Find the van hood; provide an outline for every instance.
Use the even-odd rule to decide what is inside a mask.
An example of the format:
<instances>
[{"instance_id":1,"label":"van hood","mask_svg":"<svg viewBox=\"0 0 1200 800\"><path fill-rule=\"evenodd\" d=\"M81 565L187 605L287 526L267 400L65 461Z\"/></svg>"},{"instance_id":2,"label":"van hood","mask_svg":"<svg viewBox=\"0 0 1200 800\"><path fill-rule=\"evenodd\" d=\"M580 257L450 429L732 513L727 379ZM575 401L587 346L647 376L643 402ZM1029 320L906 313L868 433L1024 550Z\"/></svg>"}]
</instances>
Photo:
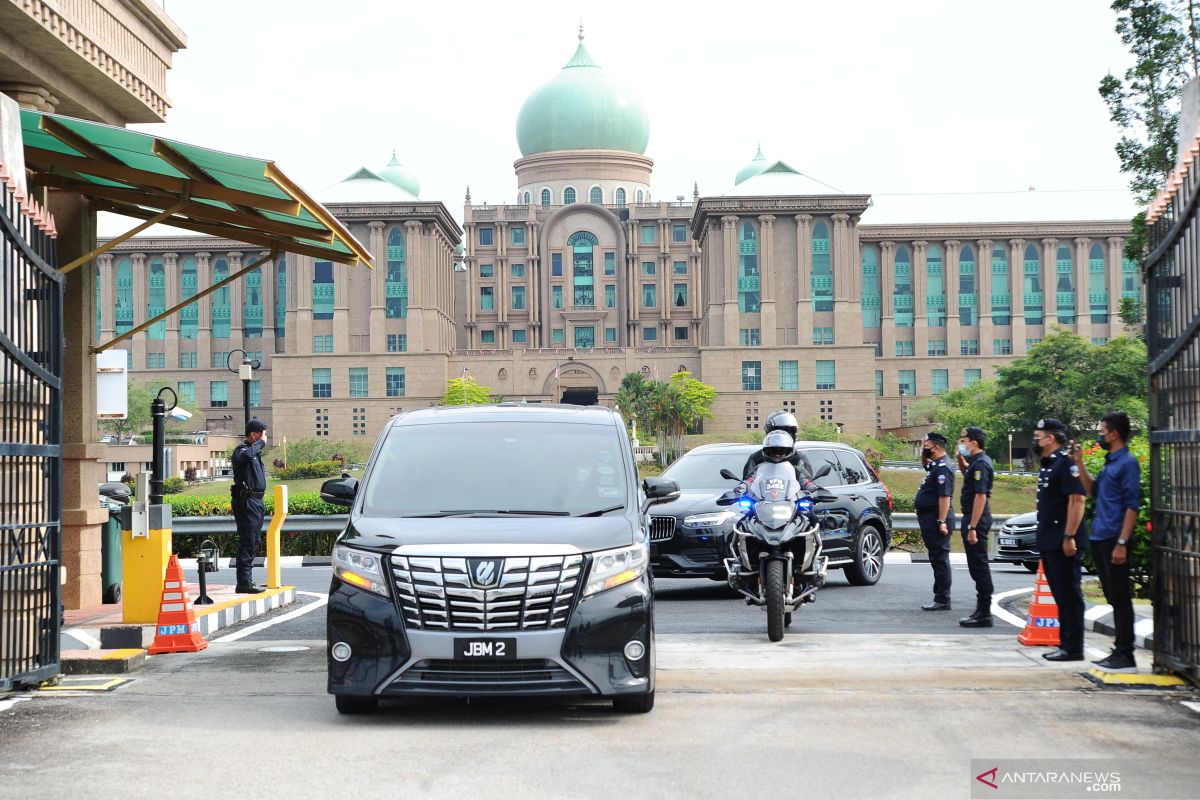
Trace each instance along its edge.
<instances>
[{"instance_id":1,"label":"van hood","mask_svg":"<svg viewBox=\"0 0 1200 800\"><path fill-rule=\"evenodd\" d=\"M463 545L552 546L562 546L586 552L625 546L644 540L644 535L629 517L615 513L609 516L592 518L568 517L453 517L426 519L414 518L383 518L355 516L338 543L387 553L400 546L420 546L430 553L440 545L453 546L456 550Z\"/></svg>"}]
</instances>

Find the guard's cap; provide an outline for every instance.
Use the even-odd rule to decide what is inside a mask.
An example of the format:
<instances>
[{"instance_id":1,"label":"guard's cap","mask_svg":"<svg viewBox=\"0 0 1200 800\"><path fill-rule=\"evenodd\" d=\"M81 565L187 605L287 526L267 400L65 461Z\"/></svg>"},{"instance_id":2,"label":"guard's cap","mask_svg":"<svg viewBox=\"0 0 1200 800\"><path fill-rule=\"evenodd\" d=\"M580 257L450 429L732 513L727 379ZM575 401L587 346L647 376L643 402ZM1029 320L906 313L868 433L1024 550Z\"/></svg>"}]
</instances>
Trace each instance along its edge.
<instances>
[{"instance_id":1,"label":"guard's cap","mask_svg":"<svg viewBox=\"0 0 1200 800\"><path fill-rule=\"evenodd\" d=\"M960 437L977 442L981 447L984 445L986 436L984 431L981 428L973 426L963 427Z\"/></svg>"},{"instance_id":2,"label":"guard's cap","mask_svg":"<svg viewBox=\"0 0 1200 800\"><path fill-rule=\"evenodd\" d=\"M938 432L934 431L927 434L925 438L929 441L943 446L947 444L947 440L945 436Z\"/></svg>"},{"instance_id":3,"label":"guard's cap","mask_svg":"<svg viewBox=\"0 0 1200 800\"><path fill-rule=\"evenodd\" d=\"M263 432L267 430L267 425L261 420L255 418L246 423L245 432L247 434L254 432Z\"/></svg>"},{"instance_id":4,"label":"guard's cap","mask_svg":"<svg viewBox=\"0 0 1200 800\"><path fill-rule=\"evenodd\" d=\"M1049 418L1043 418L1036 423L1034 430L1043 431L1051 433L1057 433L1065 437L1068 433L1066 425L1057 419Z\"/></svg>"}]
</instances>

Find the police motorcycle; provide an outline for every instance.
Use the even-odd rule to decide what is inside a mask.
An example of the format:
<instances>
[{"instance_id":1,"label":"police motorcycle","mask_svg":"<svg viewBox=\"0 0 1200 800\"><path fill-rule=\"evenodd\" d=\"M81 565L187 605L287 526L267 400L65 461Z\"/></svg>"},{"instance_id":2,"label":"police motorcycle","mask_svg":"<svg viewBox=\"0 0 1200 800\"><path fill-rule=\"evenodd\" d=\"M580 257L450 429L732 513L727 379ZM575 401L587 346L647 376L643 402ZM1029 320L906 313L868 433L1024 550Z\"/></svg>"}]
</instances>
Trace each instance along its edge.
<instances>
[{"instance_id":1,"label":"police motorcycle","mask_svg":"<svg viewBox=\"0 0 1200 800\"><path fill-rule=\"evenodd\" d=\"M792 439L786 432L776 431L765 437L763 451L766 458L747 483L741 483L717 499L717 505L733 507L742 514L734 526L730 547L733 557L725 559L729 585L747 599L747 604L766 608L769 641L779 642L801 604L815 600L815 592L825 584L828 558L823 555L819 521L814 511L814 503L836 501L833 495L805 490L798 479L795 468L785 460L795 448ZM740 479L724 468L720 476L730 480ZM820 477L830 471L827 464L815 477Z\"/></svg>"}]
</instances>

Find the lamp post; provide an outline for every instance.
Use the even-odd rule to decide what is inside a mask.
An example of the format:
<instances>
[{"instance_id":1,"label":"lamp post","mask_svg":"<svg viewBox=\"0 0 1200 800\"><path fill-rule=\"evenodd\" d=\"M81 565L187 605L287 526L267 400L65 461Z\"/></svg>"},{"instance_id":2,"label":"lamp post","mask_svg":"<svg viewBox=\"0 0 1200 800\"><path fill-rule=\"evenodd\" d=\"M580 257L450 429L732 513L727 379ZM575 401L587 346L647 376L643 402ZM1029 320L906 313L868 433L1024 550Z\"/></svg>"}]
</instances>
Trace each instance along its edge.
<instances>
[{"instance_id":1,"label":"lamp post","mask_svg":"<svg viewBox=\"0 0 1200 800\"><path fill-rule=\"evenodd\" d=\"M251 360L247 352L240 348L231 351L227 356L227 369L238 375L242 383L242 393L244 413L244 425L248 424L251 418L250 387L254 369L260 368L261 363L258 359ZM231 364L231 359L236 352L242 354L242 360L236 370Z\"/></svg>"},{"instance_id":2,"label":"lamp post","mask_svg":"<svg viewBox=\"0 0 1200 800\"><path fill-rule=\"evenodd\" d=\"M837 433L837 440L840 444L840 437L843 432L844 428L844 424L839 422L835 422L836 429Z\"/></svg>"},{"instance_id":3,"label":"lamp post","mask_svg":"<svg viewBox=\"0 0 1200 800\"><path fill-rule=\"evenodd\" d=\"M1010 428L1008 432L1008 459L1010 471L1015 471L1013 467L1012 447L1013 435L1015 429Z\"/></svg>"}]
</instances>

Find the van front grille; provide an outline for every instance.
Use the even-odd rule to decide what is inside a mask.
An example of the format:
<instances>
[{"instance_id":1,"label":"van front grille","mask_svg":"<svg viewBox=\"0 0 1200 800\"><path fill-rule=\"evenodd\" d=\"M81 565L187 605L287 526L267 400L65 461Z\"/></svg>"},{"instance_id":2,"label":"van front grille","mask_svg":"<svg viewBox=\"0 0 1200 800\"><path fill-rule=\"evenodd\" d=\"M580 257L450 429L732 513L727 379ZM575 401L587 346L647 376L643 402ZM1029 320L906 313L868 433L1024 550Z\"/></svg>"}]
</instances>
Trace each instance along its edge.
<instances>
[{"instance_id":1,"label":"van front grille","mask_svg":"<svg viewBox=\"0 0 1200 800\"><path fill-rule=\"evenodd\" d=\"M583 555L492 558L409 557L396 555L391 557L393 584L406 627L414 629L481 631L561 629L565 627L575 598L583 563Z\"/></svg>"}]
</instances>

